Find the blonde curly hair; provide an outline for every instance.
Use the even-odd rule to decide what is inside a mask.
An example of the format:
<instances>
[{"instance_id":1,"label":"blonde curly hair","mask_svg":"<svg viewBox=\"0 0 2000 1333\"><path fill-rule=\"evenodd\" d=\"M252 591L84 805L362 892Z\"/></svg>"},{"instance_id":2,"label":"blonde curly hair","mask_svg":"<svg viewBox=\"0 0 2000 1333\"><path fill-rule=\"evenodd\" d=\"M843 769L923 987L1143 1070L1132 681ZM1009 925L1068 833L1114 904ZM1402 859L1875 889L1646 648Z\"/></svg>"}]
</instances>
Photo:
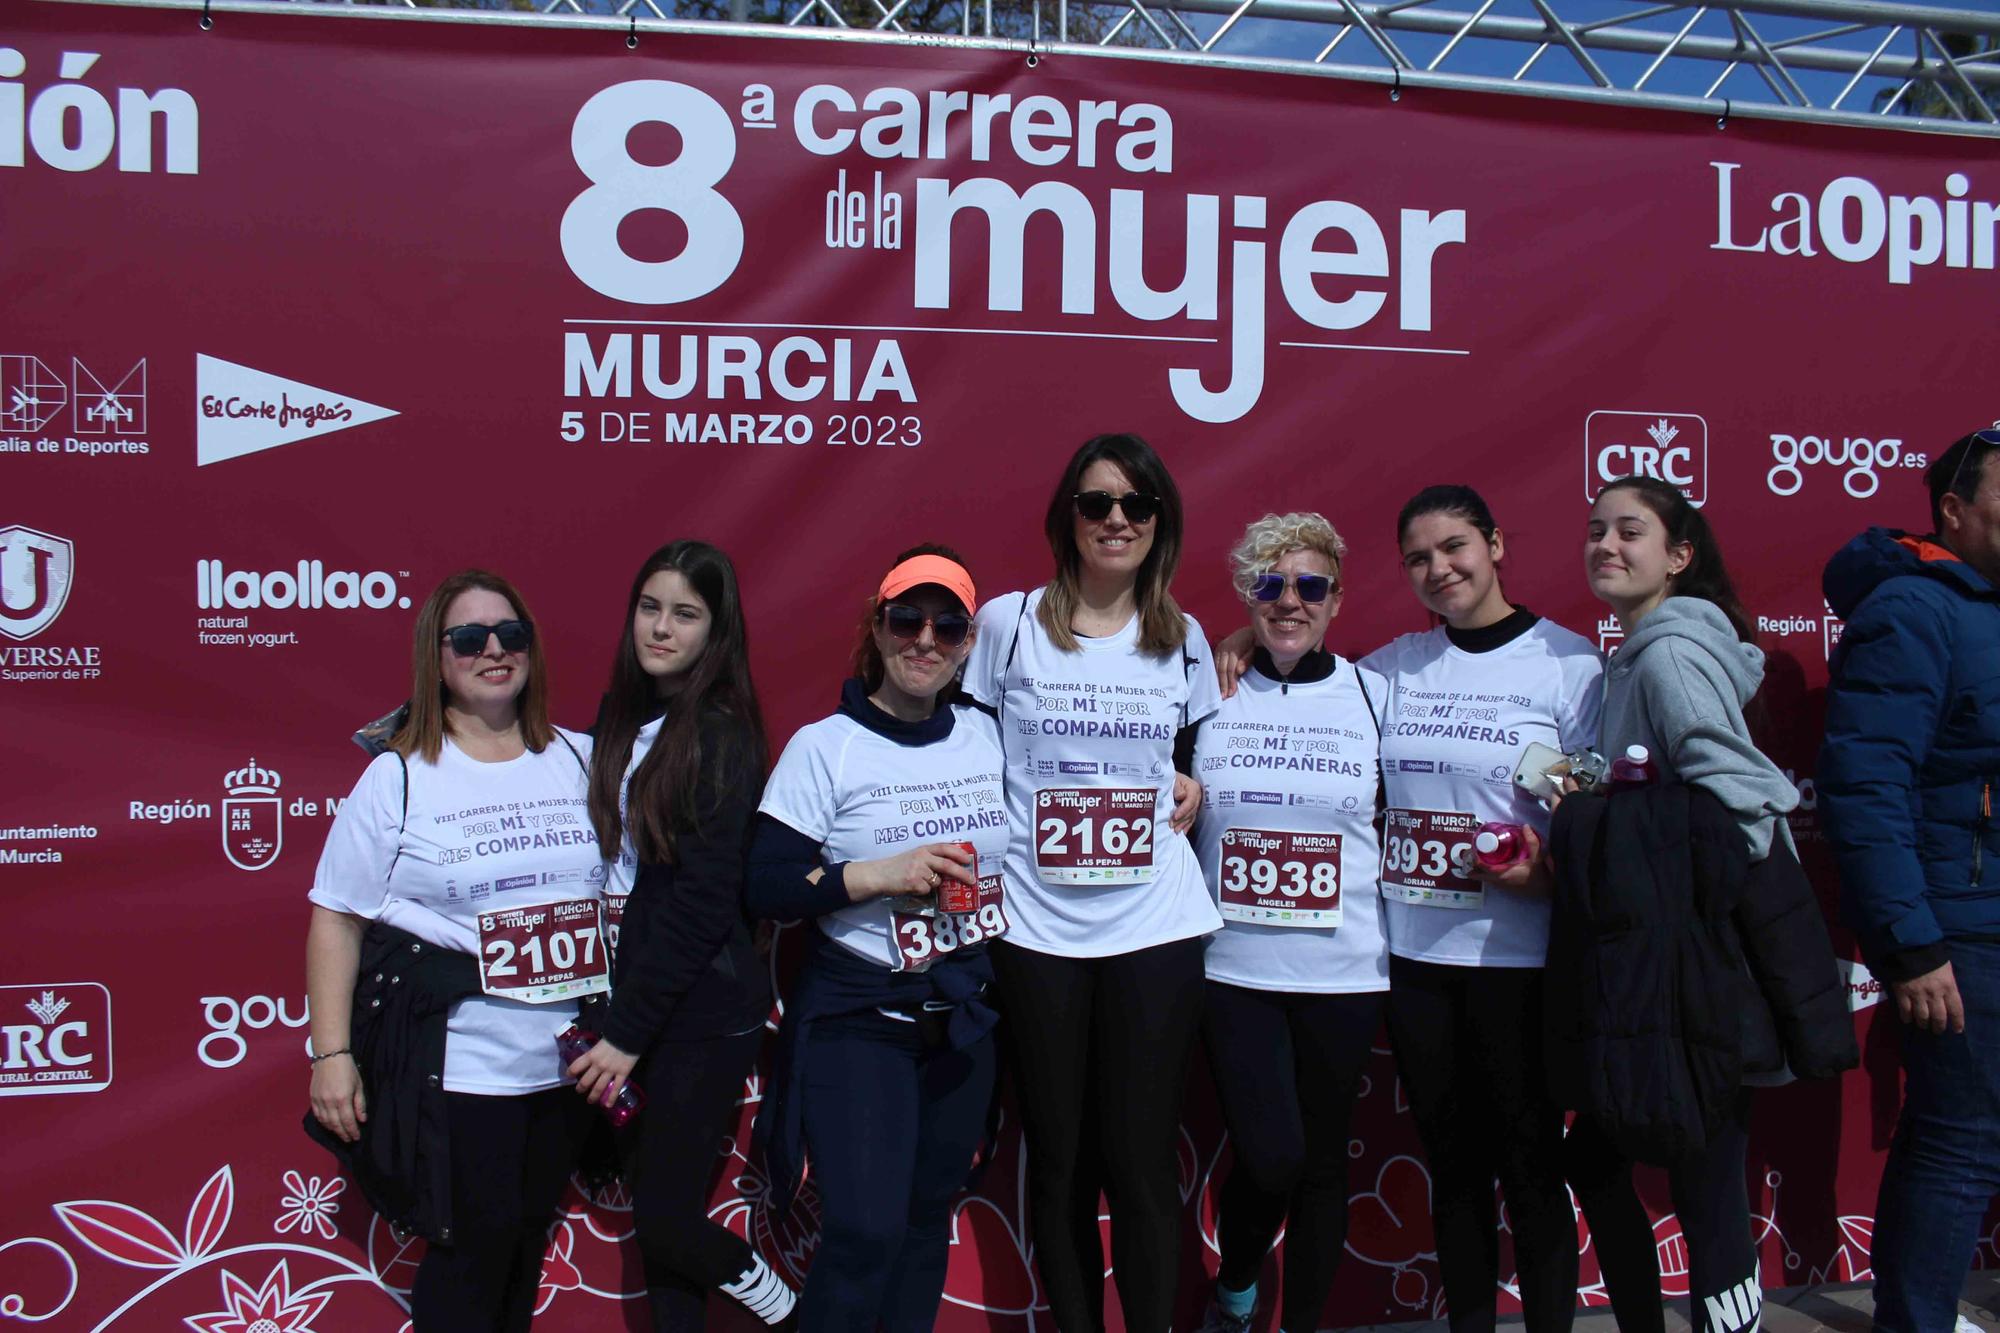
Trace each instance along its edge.
<instances>
[{"instance_id":1,"label":"blonde curly hair","mask_svg":"<svg viewBox=\"0 0 2000 1333\"><path fill-rule=\"evenodd\" d=\"M1291 552L1300 550L1318 552L1328 558L1337 583L1348 545L1327 519L1315 512L1291 512L1284 514L1268 514L1249 525L1229 555L1233 583L1240 596L1249 597L1256 577L1270 571L1279 559Z\"/></svg>"}]
</instances>

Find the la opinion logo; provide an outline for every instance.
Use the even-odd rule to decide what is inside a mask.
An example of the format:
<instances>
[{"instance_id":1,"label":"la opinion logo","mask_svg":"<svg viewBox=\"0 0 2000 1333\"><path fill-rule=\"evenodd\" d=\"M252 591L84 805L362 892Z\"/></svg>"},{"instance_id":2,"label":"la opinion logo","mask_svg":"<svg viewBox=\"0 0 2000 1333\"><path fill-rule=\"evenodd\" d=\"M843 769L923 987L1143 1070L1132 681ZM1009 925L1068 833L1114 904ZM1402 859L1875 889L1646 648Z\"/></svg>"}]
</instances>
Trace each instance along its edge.
<instances>
[{"instance_id":1,"label":"la opinion logo","mask_svg":"<svg viewBox=\"0 0 2000 1333\"><path fill-rule=\"evenodd\" d=\"M0 529L0 634L17 641L33 638L56 620L67 602L74 574L74 546L69 540L24 526L16 525Z\"/></svg>"},{"instance_id":2,"label":"la opinion logo","mask_svg":"<svg viewBox=\"0 0 2000 1333\"><path fill-rule=\"evenodd\" d=\"M277 791L282 782L279 773L259 766L254 758L243 768L229 772L224 779L227 795L221 804L222 840L226 856L232 864L245 871L259 871L274 864L282 849L282 803Z\"/></svg>"}]
</instances>

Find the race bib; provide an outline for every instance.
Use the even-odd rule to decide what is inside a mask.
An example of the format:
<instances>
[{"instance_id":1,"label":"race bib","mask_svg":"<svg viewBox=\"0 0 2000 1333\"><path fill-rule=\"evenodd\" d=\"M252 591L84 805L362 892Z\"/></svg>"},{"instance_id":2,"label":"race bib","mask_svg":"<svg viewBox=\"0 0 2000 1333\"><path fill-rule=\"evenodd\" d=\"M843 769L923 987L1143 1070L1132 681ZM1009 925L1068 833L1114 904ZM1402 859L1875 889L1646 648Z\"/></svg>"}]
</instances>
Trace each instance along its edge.
<instances>
[{"instance_id":1,"label":"race bib","mask_svg":"<svg viewBox=\"0 0 2000 1333\"><path fill-rule=\"evenodd\" d=\"M479 960L482 990L489 996L533 1003L545 1003L609 990L608 950L604 944L601 903L592 899L558 901L482 913L478 919Z\"/></svg>"},{"instance_id":2,"label":"race bib","mask_svg":"<svg viewBox=\"0 0 2000 1333\"><path fill-rule=\"evenodd\" d=\"M945 956L958 949L1003 936L1010 926L1004 911L1002 880L998 874L979 879L977 908L974 912L926 914L892 911L892 938L898 955L895 971L924 971Z\"/></svg>"},{"instance_id":3,"label":"race bib","mask_svg":"<svg viewBox=\"0 0 2000 1333\"><path fill-rule=\"evenodd\" d=\"M1330 832L1311 833L1230 828L1220 836L1219 909L1224 919L1269 926L1320 929L1336 927L1341 923L1341 836Z\"/></svg>"},{"instance_id":4,"label":"race bib","mask_svg":"<svg viewBox=\"0 0 2000 1333\"><path fill-rule=\"evenodd\" d=\"M604 917L604 935L607 949L615 956L619 941L623 915L630 896L628 892L607 892L603 901Z\"/></svg>"},{"instance_id":5,"label":"race bib","mask_svg":"<svg viewBox=\"0 0 2000 1333\"><path fill-rule=\"evenodd\" d=\"M1386 811L1382 881L1383 897L1407 903L1459 909L1481 909L1485 886L1468 876L1474 861L1473 840L1480 824L1476 816L1463 813L1391 808Z\"/></svg>"},{"instance_id":6,"label":"race bib","mask_svg":"<svg viewBox=\"0 0 2000 1333\"><path fill-rule=\"evenodd\" d=\"M1158 793L1154 788L1063 788L1039 790L1035 798L1035 865L1042 881L1051 884L1124 884L1145 882L1153 878L1154 811Z\"/></svg>"}]
</instances>

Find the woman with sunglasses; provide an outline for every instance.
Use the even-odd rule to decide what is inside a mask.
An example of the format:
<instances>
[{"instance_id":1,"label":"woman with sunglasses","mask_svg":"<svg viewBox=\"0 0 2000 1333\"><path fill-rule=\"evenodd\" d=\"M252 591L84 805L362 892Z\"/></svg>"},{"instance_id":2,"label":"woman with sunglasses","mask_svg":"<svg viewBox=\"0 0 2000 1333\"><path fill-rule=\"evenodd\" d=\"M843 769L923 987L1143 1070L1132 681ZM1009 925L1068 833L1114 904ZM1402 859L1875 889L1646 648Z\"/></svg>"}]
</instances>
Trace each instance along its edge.
<instances>
[{"instance_id":1,"label":"woman with sunglasses","mask_svg":"<svg viewBox=\"0 0 2000 1333\"><path fill-rule=\"evenodd\" d=\"M605 889L614 950L613 993L599 1041L569 1069L584 1098L610 1105L629 1078L645 1092L628 1163L635 1225L655 1331L703 1328L708 1292L720 1288L767 1324L781 1323L794 1308L794 1294L742 1237L708 1218L711 1184L724 1159L717 1150L758 1051L772 1000L768 971L755 949L743 895L750 834L766 763L761 716L749 665L747 632L735 570L726 554L705 542L682 540L656 550L635 574L595 732L589 810L600 844L618 850Z\"/></svg>"},{"instance_id":2,"label":"woman with sunglasses","mask_svg":"<svg viewBox=\"0 0 2000 1333\"><path fill-rule=\"evenodd\" d=\"M1603 663L1594 645L1508 600L1500 578L1506 542L1483 498L1470 487L1443 485L1422 489L1399 512L1397 536L1405 576L1422 607L1441 622L1428 631L1403 635L1361 660L1388 680L1391 696L1380 750L1387 802L1381 882L1390 956L1386 1017L1401 1078L1429 1165L1433 1221L1450 1326L1457 1333L1492 1330L1500 1281L1496 1176L1506 1201L1525 1325L1533 1332L1571 1328L1579 1273L1575 1218L1562 1173L1563 1111L1548 1091L1543 1051L1542 990L1550 920L1550 880L1542 853L1550 811L1511 782L1523 749L1533 741L1569 754L1596 744ZM1498 873L1477 863L1473 839L1487 821L1521 826L1528 855Z\"/></svg>"},{"instance_id":3,"label":"woman with sunglasses","mask_svg":"<svg viewBox=\"0 0 2000 1333\"><path fill-rule=\"evenodd\" d=\"M586 803L586 739L550 725L542 647L521 596L500 576L468 569L443 580L417 615L408 716L363 774L332 823L310 894L307 977L313 1043L312 1114L330 1140L346 1148L372 1202L384 1162L407 1168L390 1182L401 1216L430 1240L410 1293L412 1317L424 1333L527 1328L535 1305L547 1234L590 1113L565 1087L554 1038L577 1018L577 999L609 984L601 933L601 862ZM371 1119L385 1140L371 1142Z\"/></svg>"},{"instance_id":4,"label":"woman with sunglasses","mask_svg":"<svg viewBox=\"0 0 2000 1333\"><path fill-rule=\"evenodd\" d=\"M1254 1325L1259 1270L1283 1226L1286 1232L1280 1333L1315 1331L1343 1251L1348 1213L1347 1173L1350 1114L1388 989L1388 957L1379 908L1381 747L1388 683L1325 649L1323 640L1341 602L1339 571L1347 546L1330 524L1317 513L1287 513L1253 522L1230 554L1235 587L1250 613L1255 652L1232 697L1198 729L1195 773L1209 788L1193 840L1226 924L1207 944L1204 1035L1235 1160L1220 1195L1220 1269L1203 1333L1245 1333Z\"/></svg>"},{"instance_id":5,"label":"woman with sunglasses","mask_svg":"<svg viewBox=\"0 0 2000 1333\"><path fill-rule=\"evenodd\" d=\"M761 806L750 871L750 904L760 916L810 921L804 962L787 998L778 1053L755 1133L771 1170L774 1209L788 1209L808 1152L820 1200L821 1239L798 1308L801 1329L920 1333L934 1325L946 1278L951 1199L966 1181L986 1124L995 1072L986 942L1009 928L999 874L1009 835L1002 801L1001 752L989 717L954 703L956 677L972 645L976 590L961 558L948 547L928 543L899 555L872 598L837 711L795 733L771 775Z\"/></svg>"},{"instance_id":6,"label":"woman with sunglasses","mask_svg":"<svg viewBox=\"0 0 2000 1333\"><path fill-rule=\"evenodd\" d=\"M1182 543L1182 508L1173 480L1151 447L1134 435L1089 439L1071 458L1046 507L1045 530L1057 567L1045 587L996 599L979 614L980 641L965 672L968 691L999 715L1007 754L1006 793L1011 832L1005 878L1012 932L994 950L1008 1049L1025 1126L1035 1258L1056 1327L1075 1333L1102 1326L1104 1272L1097 1208L1100 1190L1112 1200L1112 1250L1125 1326L1137 1333L1164 1333L1175 1309L1183 1219L1176 1152L1182 1091L1202 1005L1202 938L1222 925L1186 833L1199 801L1199 785L1175 772L1191 764L1192 730L1220 703L1205 637L1168 591Z\"/></svg>"}]
</instances>

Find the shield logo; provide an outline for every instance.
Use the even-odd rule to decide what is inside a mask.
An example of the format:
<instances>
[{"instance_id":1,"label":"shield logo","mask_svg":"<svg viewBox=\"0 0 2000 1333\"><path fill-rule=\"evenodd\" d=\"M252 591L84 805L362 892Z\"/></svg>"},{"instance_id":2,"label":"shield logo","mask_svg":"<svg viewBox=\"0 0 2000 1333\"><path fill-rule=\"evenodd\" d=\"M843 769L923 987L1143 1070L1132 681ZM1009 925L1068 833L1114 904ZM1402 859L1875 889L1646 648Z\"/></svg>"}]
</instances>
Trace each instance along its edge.
<instances>
[{"instance_id":1,"label":"shield logo","mask_svg":"<svg viewBox=\"0 0 2000 1333\"><path fill-rule=\"evenodd\" d=\"M221 805L222 841L226 857L237 867L251 872L267 868L277 860L282 848L282 798L277 794L282 780L277 772L259 766L253 758L245 767L225 775L226 796Z\"/></svg>"},{"instance_id":2,"label":"shield logo","mask_svg":"<svg viewBox=\"0 0 2000 1333\"><path fill-rule=\"evenodd\" d=\"M0 634L17 641L32 638L50 625L61 613L69 596L74 570L74 546L69 540L16 524L0 529Z\"/></svg>"}]
</instances>

